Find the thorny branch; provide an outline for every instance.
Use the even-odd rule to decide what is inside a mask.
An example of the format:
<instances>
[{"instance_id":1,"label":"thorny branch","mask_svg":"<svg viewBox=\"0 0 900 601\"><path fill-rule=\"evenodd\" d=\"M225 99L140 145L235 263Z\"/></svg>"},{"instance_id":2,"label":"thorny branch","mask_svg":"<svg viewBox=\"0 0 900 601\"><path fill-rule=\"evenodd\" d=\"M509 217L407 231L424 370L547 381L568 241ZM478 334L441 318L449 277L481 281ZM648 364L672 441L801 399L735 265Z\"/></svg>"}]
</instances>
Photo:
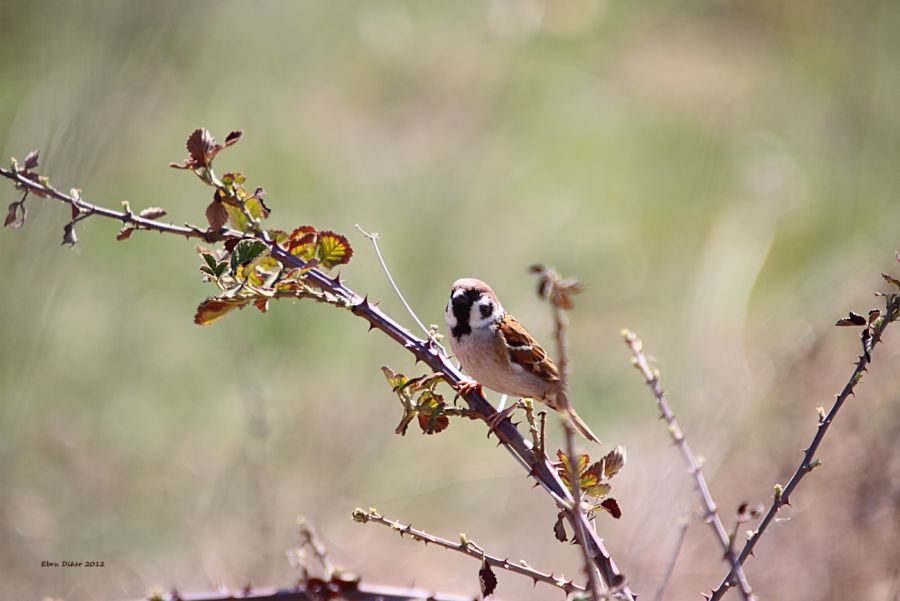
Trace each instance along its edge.
<instances>
[{"instance_id":1,"label":"thorny branch","mask_svg":"<svg viewBox=\"0 0 900 601\"><path fill-rule=\"evenodd\" d=\"M736 576L744 600L754 599L750 585L745 576L734 551L733 544L718 514L718 510L702 471L700 463L686 439L669 404L667 396L660 383L658 370L651 368L643 352L643 344L633 331L623 330L622 334L625 342L632 354L634 366L640 371L655 397L662 416L668 427L668 432L688 466L689 472L693 478L705 510L703 518L712 528L723 550L724 556Z\"/></svg>"},{"instance_id":2,"label":"thorny branch","mask_svg":"<svg viewBox=\"0 0 900 601\"><path fill-rule=\"evenodd\" d=\"M575 502L566 510L573 525L574 534L579 547L583 552L585 564L584 569L588 579L589 589L592 601L600 601L602 592L595 570L589 547L586 542L588 535L587 531L593 531L593 526L587 518L582 502L580 475L577 468L578 456L575 445L575 431L570 419L566 418L563 421L569 470L569 481L572 485L572 492ZM561 387L564 392L567 388L568 358L566 339L566 317L560 304L551 297L550 302L553 311L555 336ZM567 412L570 406L567 394L563 393L564 407ZM618 587L619 582L607 582L608 589Z\"/></svg>"},{"instance_id":3,"label":"thorny branch","mask_svg":"<svg viewBox=\"0 0 900 601\"><path fill-rule=\"evenodd\" d=\"M867 366L871 359L871 352L881 340L884 330L900 316L900 294L885 294L886 304L884 313L880 315L863 330L862 336L864 348L855 365L850 377L827 414L820 414L818 427L812 440L792 477L784 487L776 485L772 502L757 528L746 542L738 558L738 563L742 565L753 552L756 545L783 506L789 504L790 497L803 478L820 464L815 455L828 430L844 403L851 395L855 395L855 389L867 371ZM735 569L731 569L712 594L709 601L718 601L734 584ZM885 279L900 288L900 283L884 274Z\"/></svg>"},{"instance_id":4,"label":"thorny branch","mask_svg":"<svg viewBox=\"0 0 900 601\"><path fill-rule=\"evenodd\" d=\"M519 563L513 563L506 559L487 554L479 545L461 535L458 543L430 534L426 532L387 518L381 515L374 509L365 510L357 509L351 514L354 520L362 524L370 522L386 526L398 532L401 536L408 535L414 540L436 545L443 548L461 553L478 560L486 562L490 566L506 570L532 579L535 583L541 582L563 590L569 593L586 591L584 587L564 578L536 570L523 561Z\"/></svg>"},{"instance_id":5,"label":"thorny branch","mask_svg":"<svg viewBox=\"0 0 900 601\"><path fill-rule=\"evenodd\" d=\"M430 341L418 338L387 315L377 306L344 285L339 275L333 278L316 268L306 270L306 282L335 297L346 308L369 323L371 329L377 329L401 345L435 372L441 373L452 386L457 386L465 377ZM20 171L0 168L0 174L15 183L17 189L29 191L40 197L50 197L76 208L82 213L106 217L140 229L166 233L213 242L223 240L253 238L238 231L225 227L216 230L170 224L142 218L128 211L117 211L85 202L79 195L66 194L56 189L44 178L28 177ZM546 490L562 510L574 506L574 500L548 459L535 457L531 445L508 418L504 418L493 430L503 446L528 470L528 477L532 478ZM611 556L583 513L575 512L566 514L574 531L582 529L586 534L587 551L607 584L617 589L617 596L628 601L634 601L634 597ZM473 390L463 396L472 411L486 420L497 413L479 390ZM307 263L268 240L271 256L286 266L303 270Z\"/></svg>"},{"instance_id":6,"label":"thorny branch","mask_svg":"<svg viewBox=\"0 0 900 601\"><path fill-rule=\"evenodd\" d=\"M556 342L556 352L558 364L561 394L558 401L566 413L570 409L568 393L569 358L568 346L566 342L566 328L568 324L564 310L572 307L570 295L580 292L581 288L577 281L573 279L564 280L555 270L546 268L541 265L533 265L530 272L540 275L539 292L546 297L553 312L553 331ZM582 503L581 478L578 473L570 473L569 478L575 503L564 509L574 527L575 539L584 555L584 570L587 575L591 598L597 601L603 598L600 583L594 570L594 563L589 546L586 542L590 532L595 532ZM569 467L578 465L578 456L575 446L575 431L571 421L568 417L562 421L566 442L566 454L569 458ZM615 590L625 583L621 577L613 581L606 580L607 589Z\"/></svg>"}]
</instances>

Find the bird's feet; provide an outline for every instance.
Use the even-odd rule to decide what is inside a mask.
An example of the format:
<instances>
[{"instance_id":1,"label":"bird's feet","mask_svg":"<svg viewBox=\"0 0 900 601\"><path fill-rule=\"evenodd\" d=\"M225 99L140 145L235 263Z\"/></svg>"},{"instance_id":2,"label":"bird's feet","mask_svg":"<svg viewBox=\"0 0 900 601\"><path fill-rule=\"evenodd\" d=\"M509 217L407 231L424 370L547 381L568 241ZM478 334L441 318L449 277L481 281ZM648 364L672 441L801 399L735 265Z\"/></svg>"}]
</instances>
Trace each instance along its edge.
<instances>
[{"instance_id":1,"label":"bird's feet","mask_svg":"<svg viewBox=\"0 0 900 601\"><path fill-rule=\"evenodd\" d=\"M470 393L476 391L483 394L482 385L474 379L464 379L459 382L457 389L460 395L465 395Z\"/></svg>"},{"instance_id":2,"label":"bird's feet","mask_svg":"<svg viewBox=\"0 0 900 601\"><path fill-rule=\"evenodd\" d=\"M522 400L518 400L518 401L489 417L485 420L489 426L489 430L487 435L488 439L492 433L496 434L497 429L502 421L507 418L517 409L524 408L524 404Z\"/></svg>"}]
</instances>

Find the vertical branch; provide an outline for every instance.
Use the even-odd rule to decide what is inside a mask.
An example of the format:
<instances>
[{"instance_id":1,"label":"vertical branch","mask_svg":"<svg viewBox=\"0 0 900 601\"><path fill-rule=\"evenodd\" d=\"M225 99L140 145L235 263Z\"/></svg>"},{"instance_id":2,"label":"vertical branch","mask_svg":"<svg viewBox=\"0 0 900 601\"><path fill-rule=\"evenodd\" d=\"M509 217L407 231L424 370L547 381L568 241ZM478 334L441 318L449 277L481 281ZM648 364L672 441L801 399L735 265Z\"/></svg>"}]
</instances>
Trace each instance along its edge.
<instances>
[{"instance_id":1,"label":"vertical branch","mask_svg":"<svg viewBox=\"0 0 900 601\"><path fill-rule=\"evenodd\" d=\"M593 601L600 601L602 593L600 583L594 567L594 562L587 543L587 534L584 528L591 528L590 523L585 514L582 503L582 494L578 469L578 457L575 445L575 435L573 425L567 416L563 421L568 461L569 482L571 483L574 502L570 512L570 518L577 543L583 554L584 560L584 567L588 580L588 590ZM551 297L551 306L553 311L555 336L560 377L560 389L564 392L560 395L566 410L570 407L567 391L568 358L566 338L567 319L560 304Z\"/></svg>"},{"instance_id":2,"label":"vertical branch","mask_svg":"<svg viewBox=\"0 0 900 601\"><path fill-rule=\"evenodd\" d=\"M666 395L660 384L658 372L651 368L643 352L643 344L632 331L624 330L622 335L633 356L633 364L640 371L655 397L661 414L667 425L669 433L687 465L703 504L704 510L703 518L712 527L727 560L737 578L743 598L748 601L754 599L752 591L734 551L733 544L718 514L718 510L696 456L687 441L671 409Z\"/></svg>"}]
</instances>

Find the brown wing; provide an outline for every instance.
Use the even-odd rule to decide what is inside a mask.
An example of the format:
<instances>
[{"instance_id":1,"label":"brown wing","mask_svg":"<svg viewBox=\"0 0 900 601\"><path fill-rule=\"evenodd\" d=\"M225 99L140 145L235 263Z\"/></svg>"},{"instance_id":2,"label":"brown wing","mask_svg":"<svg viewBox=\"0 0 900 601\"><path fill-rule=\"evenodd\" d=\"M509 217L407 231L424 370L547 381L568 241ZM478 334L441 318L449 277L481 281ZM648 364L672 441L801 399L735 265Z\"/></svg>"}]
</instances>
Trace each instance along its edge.
<instances>
[{"instance_id":1,"label":"brown wing","mask_svg":"<svg viewBox=\"0 0 900 601\"><path fill-rule=\"evenodd\" d=\"M532 374L536 375L550 383L559 381L559 373L556 366L547 354L522 324L508 314L504 314L499 324L499 331L506 341L510 360Z\"/></svg>"}]
</instances>

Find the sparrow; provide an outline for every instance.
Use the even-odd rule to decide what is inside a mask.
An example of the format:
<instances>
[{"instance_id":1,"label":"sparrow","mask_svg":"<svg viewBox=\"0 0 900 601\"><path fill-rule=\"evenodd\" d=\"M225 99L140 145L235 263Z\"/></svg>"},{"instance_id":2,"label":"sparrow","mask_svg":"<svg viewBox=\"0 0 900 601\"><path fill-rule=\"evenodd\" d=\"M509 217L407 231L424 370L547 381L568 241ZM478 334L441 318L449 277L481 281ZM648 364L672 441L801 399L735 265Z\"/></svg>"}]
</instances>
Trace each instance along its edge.
<instances>
[{"instance_id":1,"label":"sparrow","mask_svg":"<svg viewBox=\"0 0 900 601\"><path fill-rule=\"evenodd\" d=\"M445 315L451 349L463 368L474 380L461 382L460 391L464 392L483 386L502 394L517 397L538 399L560 413L567 414L576 430L586 438L597 443L601 442L569 404L567 394L560 377L558 368L528 330L504 309L493 290L485 282L471 278L462 278L453 284ZM503 418L507 412L500 412Z\"/></svg>"}]
</instances>

